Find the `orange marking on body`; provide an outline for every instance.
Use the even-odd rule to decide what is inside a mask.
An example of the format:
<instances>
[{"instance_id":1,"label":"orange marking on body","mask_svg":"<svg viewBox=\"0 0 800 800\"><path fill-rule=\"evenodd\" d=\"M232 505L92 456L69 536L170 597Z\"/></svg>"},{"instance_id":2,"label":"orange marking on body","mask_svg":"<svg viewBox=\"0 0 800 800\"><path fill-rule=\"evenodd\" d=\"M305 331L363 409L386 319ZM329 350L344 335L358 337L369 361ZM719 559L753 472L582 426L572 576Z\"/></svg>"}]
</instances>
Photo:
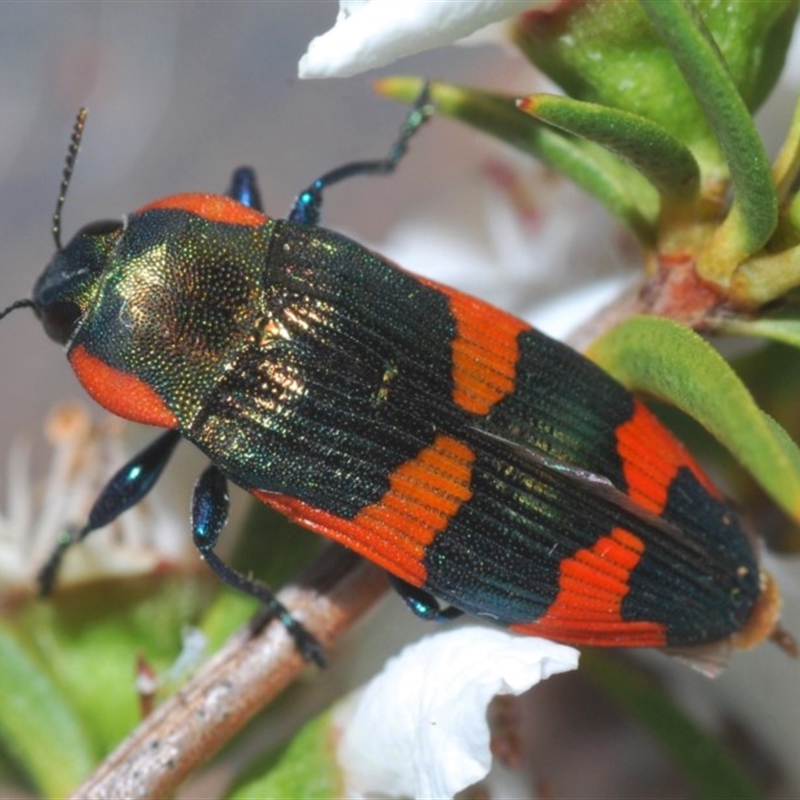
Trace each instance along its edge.
<instances>
[{"instance_id":1,"label":"orange marking on body","mask_svg":"<svg viewBox=\"0 0 800 800\"><path fill-rule=\"evenodd\" d=\"M252 492L257 498L305 527L322 534L350 548L401 578L417 586L425 584L426 571L422 562L426 548L440 532L444 530L463 504L471 498L470 481L475 455L469 447L455 439L439 434L430 447L425 448L414 458L400 465L390 476L389 488L377 502L362 509L350 520L313 507L295 498L257 490Z\"/></svg>"},{"instance_id":2,"label":"orange marking on body","mask_svg":"<svg viewBox=\"0 0 800 800\"><path fill-rule=\"evenodd\" d=\"M108 365L100 359L88 353L82 344L73 348L68 356L73 369L81 383L92 398L109 411L119 416L136 422L168 428L178 428L178 420L155 390L134 375L120 371Z\"/></svg>"},{"instance_id":3,"label":"orange marking on body","mask_svg":"<svg viewBox=\"0 0 800 800\"><path fill-rule=\"evenodd\" d=\"M582 549L559 563L559 592L546 613L535 622L512 626L513 630L577 644L593 645L662 646L666 643L665 627L660 623L624 621L621 617L621 605L629 590L630 575L638 564L645 550L645 544L636 536L623 528L614 528L610 535L601 537L592 547Z\"/></svg>"},{"instance_id":4,"label":"orange marking on body","mask_svg":"<svg viewBox=\"0 0 800 800\"><path fill-rule=\"evenodd\" d=\"M429 280L420 278L422 283L446 295L450 302L450 310L455 322L456 330L452 345L453 401L466 411L483 416L489 413L493 406L514 391L516 380L516 367L519 357L518 335L531 328L528 324L475 298Z\"/></svg>"},{"instance_id":5,"label":"orange marking on body","mask_svg":"<svg viewBox=\"0 0 800 800\"><path fill-rule=\"evenodd\" d=\"M533 635L568 644L590 646L627 647L663 647L667 645L665 628L661 623L627 621L613 622L605 622L592 629L592 623L579 620L563 620L565 621L524 624L508 626L510 630L529 635Z\"/></svg>"},{"instance_id":6,"label":"orange marking on body","mask_svg":"<svg viewBox=\"0 0 800 800\"><path fill-rule=\"evenodd\" d=\"M660 515L666 506L669 489L679 470L684 467L690 469L703 487L713 497L721 499L720 493L688 452L640 401L635 400L632 418L617 428L617 450L621 458L629 496L647 510Z\"/></svg>"},{"instance_id":7,"label":"orange marking on body","mask_svg":"<svg viewBox=\"0 0 800 800\"><path fill-rule=\"evenodd\" d=\"M235 225L240 225L254 227L260 227L268 220L267 216L226 196L201 193L187 193L169 196L149 203L138 210L137 215L153 209L180 210L195 214L209 221Z\"/></svg>"}]
</instances>

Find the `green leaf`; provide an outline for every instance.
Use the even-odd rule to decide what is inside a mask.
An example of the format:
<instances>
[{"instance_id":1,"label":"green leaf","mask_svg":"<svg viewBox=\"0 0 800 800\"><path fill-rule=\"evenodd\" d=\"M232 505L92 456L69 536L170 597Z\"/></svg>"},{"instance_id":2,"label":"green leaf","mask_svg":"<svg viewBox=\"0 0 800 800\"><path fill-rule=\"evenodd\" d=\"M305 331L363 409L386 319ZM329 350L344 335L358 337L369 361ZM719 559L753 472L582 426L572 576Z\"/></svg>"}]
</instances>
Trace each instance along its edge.
<instances>
[{"instance_id":1,"label":"green leaf","mask_svg":"<svg viewBox=\"0 0 800 800\"><path fill-rule=\"evenodd\" d=\"M637 171L594 143L565 134L535 120L518 110L515 97L435 82L431 86L431 97L439 112L467 123L527 153L535 156L572 180L598 199L644 243L651 243L654 239L659 202L655 190ZM416 99L423 85L421 78L393 77L376 83L376 89L384 95L409 103Z\"/></svg>"},{"instance_id":2,"label":"green leaf","mask_svg":"<svg viewBox=\"0 0 800 800\"><path fill-rule=\"evenodd\" d=\"M800 169L800 97L798 97L791 122L789 131L779 154L773 166L773 173L779 202L784 202L789 196L795 185Z\"/></svg>"},{"instance_id":3,"label":"green leaf","mask_svg":"<svg viewBox=\"0 0 800 800\"><path fill-rule=\"evenodd\" d=\"M736 267L742 260L762 247L776 228L778 216L778 202L769 161L748 109L710 32L692 4L678 0L641 0L642 7L675 59L686 81L706 116L722 149L729 167L734 191L734 204L728 216L698 261L698 274L718 285L727 286Z\"/></svg>"},{"instance_id":4,"label":"green leaf","mask_svg":"<svg viewBox=\"0 0 800 800\"><path fill-rule=\"evenodd\" d=\"M678 708L654 682L637 670L605 655L589 651L581 655L581 670L607 693L621 709L644 724L668 752L679 770L692 784L698 798L713 800L728 798L739 800L757 800L765 796L729 753Z\"/></svg>"},{"instance_id":5,"label":"green leaf","mask_svg":"<svg viewBox=\"0 0 800 800\"><path fill-rule=\"evenodd\" d=\"M790 306L759 318L723 317L709 320L714 331L727 334L761 337L800 348L800 310L795 306Z\"/></svg>"},{"instance_id":6,"label":"green leaf","mask_svg":"<svg viewBox=\"0 0 800 800\"><path fill-rule=\"evenodd\" d=\"M624 110L659 124L679 139L692 151L706 173L720 176L724 165L718 145L676 65L638 3L621 0L605 0L598 3L562 3L552 13L528 14L520 17L512 30L512 38L530 60L575 99L596 103Z\"/></svg>"},{"instance_id":7,"label":"green leaf","mask_svg":"<svg viewBox=\"0 0 800 800\"><path fill-rule=\"evenodd\" d=\"M621 109L658 123L690 148L701 166L706 180L725 180L725 170L718 144L668 49L652 26L639 3L628 0L604 0L600 2L557 4L554 8L518 16L511 35L527 57L574 98ZM733 83L751 110L757 108L769 94L782 69L798 8L796 0L772 0L768 2L718 2L714 0L698 0L693 4L711 32L727 64Z\"/></svg>"},{"instance_id":8,"label":"green leaf","mask_svg":"<svg viewBox=\"0 0 800 800\"><path fill-rule=\"evenodd\" d=\"M199 627L206 639L208 652L215 652L232 634L236 630L257 612L259 605L258 600L227 586L221 586L199 623Z\"/></svg>"},{"instance_id":9,"label":"green leaf","mask_svg":"<svg viewBox=\"0 0 800 800\"><path fill-rule=\"evenodd\" d=\"M800 285L800 244L778 252L757 254L743 262L736 270L730 290L729 295L738 305L746 307L760 306L778 298Z\"/></svg>"},{"instance_id":10,"label":"green leaf","mask_svg":"<svg viewBox=\"0 0 800 800\"><path fill-rule=\"evenodd\" d=\"M759 409L748 390L723 358L696 333L670 320L653 317L633 317L592 343L587 355L630 389L649 393L676 406L699 422L736 457L778 504L794 519L800 519L800 450L777 424Z\"/></svg>"},{"instance_id":11,"label":"green leaf","mask_svg":"<svg viewBox=\"0 0 800 800\"><path fill-rule=\"evenodd\" d=\"M659 124L638 115L605 106L547 94L535 94L519 102L520 109L542 121L589 140L605 148L638 170L663 195L672 199L692 200L696 195L700 184L700 169L690 150Z\"/></svg>"},{"instance_id":12,"label":"green leaf","mask_svg":"<svg viewBox=\"0 0 800 800\"><path fill-rule=\"evenodd\" d=\"M800 354L795 345L772 342L758 349L739 356L732 361L732 365L743 381L749 388L760 407L780 424L795 441L800 441L800 416L797 412L797 400L800 395ZM752 479L738 479L736 497L751 512L758 514L768 514L769 526L762 532L766 543L771 552L800 554L800 525L781 515L776 515L765 503L771 504L759 488L752 485Z\"/></svg>"},{"instance_id":13,"label":"green leaf","mask_svg":"<svg viewBox=\"0 0 800 800\"><path fill-rule=\"evenodd\" d=\"M335 755L335 744L331 712L321 715L306 725L285 748L254 766L245 777L228 796L230 800L251 800L255 798L303 798L309 800L329 800L342 797L342 778Z\"/></svg>"},{"instance_id":14,"label":"green leaf","mask_svg":"<svg viewBox=\"0 0 800 800\"><path fill-rule=\"evenodd\" d=\"M2 701L0 705L0 733L5 747L17 760L33 781L42 795L48 797L66 796L89 772L98 759L91 739L77 714L45 668L25 647L9 624L0 619L0 684L2 688Z\"/></svg>"},{"instance_id":15,"label":"green leaf","mask_svg":"<svg viewBox=\"0 0 800 800\"><path fill-rule=\"evenodd\" d=\"M19 637L48 669L53 681L81 719L96 751L102 755L108 753L141 719L140 699L135 686L137 660L141 655L157 670L165 670L175 661L181 649L181 632L197 615L206 598L209 582L181 576L151 576L82 585L59 592L45 602L35 602L23 609L15 622Z\"/></svg>"},{"instance_id":16,"label":"green leaf","mask_svg":"<svg viewBox=\"0 0 800 800\"><path fill-rule=\"evenodd\" d=\"M796 238L797 232L800 231L800 192L794 194L791 198L787 207L784 212L785 217L791 227ZM790 188L794 189L794 183L792 183Z\"/></svg>"}]
</instances>

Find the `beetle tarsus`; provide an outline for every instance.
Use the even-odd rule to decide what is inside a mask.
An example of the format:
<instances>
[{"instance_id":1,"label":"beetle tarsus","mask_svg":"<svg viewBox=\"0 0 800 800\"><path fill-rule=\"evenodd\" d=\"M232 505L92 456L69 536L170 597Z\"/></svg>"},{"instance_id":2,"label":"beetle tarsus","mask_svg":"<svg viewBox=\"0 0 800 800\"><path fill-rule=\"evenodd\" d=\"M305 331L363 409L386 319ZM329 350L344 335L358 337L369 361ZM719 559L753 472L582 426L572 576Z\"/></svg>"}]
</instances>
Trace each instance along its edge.
<instances>
[{"instance_id":1,"label":"beetle tarsus","mask_svg":"<svg viewBox=\"0 0 800 800\"><path fill-rule=\"evenodd\" d=\"M221 581L235 590L254 598L264 605L264 616L261 621L263 625L275 618L281 623L292 638L298 651L305 660L313 662L321 668L327 666L323 647L313 635L298 621L293 617L289 611L276 597L272 590L264 583L247 577L235 570L219 558L211 548L201 550L201 554L208 565Z\"/></svg>"},{"instance_id":2,"label":"beetle tarsus","mask_svg":"<svg viewBox=\"0 0 800 800\"><path fill-rule=\"evenodd\" d=\"M76 542L83 538L80 531L76 534L75 529L67 528L61 535L49 558L38 572L36 578L39 597L45 597L51 594L65 552Z\"/></svg>"}]
</instances>

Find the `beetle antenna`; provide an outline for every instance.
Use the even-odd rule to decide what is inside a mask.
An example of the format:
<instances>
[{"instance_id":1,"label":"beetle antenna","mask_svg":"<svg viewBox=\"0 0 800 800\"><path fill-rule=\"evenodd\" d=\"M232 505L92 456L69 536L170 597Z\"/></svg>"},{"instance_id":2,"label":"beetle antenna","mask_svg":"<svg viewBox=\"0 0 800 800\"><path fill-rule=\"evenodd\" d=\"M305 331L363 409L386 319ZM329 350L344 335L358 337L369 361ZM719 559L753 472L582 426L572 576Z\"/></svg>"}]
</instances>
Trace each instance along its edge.
<instances>
[{"instance_id":1,"label":"beetle antenna","mask_svg":"<svg viewBox=\"0 0 800 800\"><path fill-rule=\"evenodd\" d=\"M13 311L20 308L28 307L35 308L34 300L26 299L21 299L13 303L5 309L0 312L0 319L1 319Z\"/></svg>"},{"instance_id":2,"label":"beetle antenna","mask_svg":"<svg viewBox=\"0 0 800 800\"><path fill-rule=\"evenodd\" d=\"M61 236L61 214L73 172L79 150L87 116L87 110L84 106L78 111L72 133L71 140L66 160L56 205L52 220L52 231L57 250L62 251Z\"/></svg>"}]
</instances>

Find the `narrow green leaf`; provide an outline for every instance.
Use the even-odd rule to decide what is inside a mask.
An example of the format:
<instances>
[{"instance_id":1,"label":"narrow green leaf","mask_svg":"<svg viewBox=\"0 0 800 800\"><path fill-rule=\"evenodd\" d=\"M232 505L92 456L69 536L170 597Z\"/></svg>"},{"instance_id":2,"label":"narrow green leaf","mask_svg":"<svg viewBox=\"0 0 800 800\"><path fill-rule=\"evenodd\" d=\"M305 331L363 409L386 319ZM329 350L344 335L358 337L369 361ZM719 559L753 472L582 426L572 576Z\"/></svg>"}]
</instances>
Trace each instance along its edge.
<instances>
[{"instance_id":1,"label":"narrow green leaf","mask_svg":"<svg viewBox=\"0 0 800 800\"><path fill-rule=\"evenodd\" d=\"M724 159L705 119L672 58L639 4L628 0L605 0L595 3L561 3L551 10L520 15L515 19L511 29L511 38L528 58L574 99L592 102L630 112L659 124L691 149L706 175L726 173Z\"/></svg>"},{"instance_id":2,"label":"narrow green leaf","mask_svg":"<svg viewBox=\"0 0 800 800\"><path fill-rule=\"evenodd\" d=\"M746 307L760 306L783 296L788 292L800 285L800 245L795 245L781 251L758 254L744 261L736 271L728 295L740 305Z\"/></svg>"},{"instance_id":3,"label":"narrow green leaf","mask_svg":"<svg viewBox=\"0 0 800 800\"><path fill-rule=\"evenodd\" d=\"M335 744L331 714L328 712L311 721L279 753L271 755L261 763L256 764L228 796L230 800L251 800L255 798L303 798L307 800L329 800L342 797L342 778L335 755Z\"/></svg>"},{"instance_id":4,"label":"narrow green leaf","mask_svg":"<svg viewBox=\"0 0 800 800\"><path fill-rule=\"evenodd\" d=\"M0 705L0 731L5 747L18 760L44 797L64 797L83 780L97 760L90 737L78 717L48 673L24 647L10 626L0 619L0 684L2 688L2 701Z\"/></svg>"},{"instance_id":5,"label":"narrow green leaf","mask_svg":"<svg viewBox=\"0 0 800 800\"><path fill-rule=\"evenodd\" d=\"M790 200L787 207L784 212L784 216L791 226L795 233L800 232L800 192L793 194Z\"/></svg>"},{"instance_id":6,"label":"narrow green leaf","mask_svg":"<svg viewBox=\"0 0 800 800\"><path fill-rule=\"evenodd\" d=\"M708 122L674 60L639 3L628 0L606 0L602 2L558 3L551 8L519 15L514 21L510 36L532 62L574 98L624 110L656 122L689 147L700 165L705 179L715 183L726 179L727 167ZM798 9L796 0L772 0L765 2L694 0L693 4L718 43L734 83L752 112L769 94L782 69Z\"/></svg>"},{"instance_id":7,"label":"narrow green leaf","mask_svg":"<svg viewBox=\"0 0 800 800\"><path fill-rule=\"evenodd\" d=\"M595 341L587 354L628 388L649 393L676 406L699 422L736 457L778 504L795 519L800 519L800 451L778 425L759 409L748 390L723 358L696 333L668 319L652 317L633 317Z\"/></svg>"},{"instance_id":8,"label":"narrow green leaf","mask_svg":"<svg viewBox=\"0 0 800 800\"><path fill-rule=\"evenodd\" d=\"M771 0L767 3L735 3L721 4L713 0L701 0L701 9L707 24L719 45L735 83L752 113L770 96L783 71L786 59L792 40L800 4L795 0Z\"/></svg>"},{"instance_id":9,"label":"narrow green leaf","mask_svg":"<svg viewBox=\"0 0 800 800\"><path fill-rule=\"evenodd\" d=\"M60 591L53 601L32 603L20 618L20 636L48 669L60 691L79 715L96 751L104 756L141 720L140 700L135 684L137 658L142 655L156 671L165 670L173 664L181 649L181 629L197 617L198 607L204 603L210 581L173 576L144 576L106 583L86 584Z\"/></svg>"},{"instance_id":10,"label":"narrow green leaf","mask_svg":"<svg viewBox=\"0 0 800 800\"><path fill-rule=\"evenodd\" d=\"M525 152L537 157L579 185L601 202L645 243L653 243L659 204L655 190L637 171L594 143L565 134L535 120L518 110L515 97L435 82L431 86L431 95L438 111L467 123ZM377 82L376 88L380 93L402 102L412 102L418 95L423 83L420 79L395 77Z\"/></svg>"},{"instance_id":11,"label":"narrow green leaf","mask_svg":"<svg viewBox=\"0 0 800 800\"><path fill-rule=\"evenodd\" d=\"M750 319L739 317L722 318L709 320L714 331L728 334L761 337L775 341L783 342L796 348L800 348L800 311L796 306L792 306L763 317Z\"/></svg>"},{"instance_id":12,"label":"narrow green leaf","mask_svg":"<svg viewBox=\"0 0 800 800\"><path fill-rule=\"evenodd\" d=\"M779 423L794 441L800 441L800 416L797 412L797 402L800 395L800 354L796 346L774 341L737 357L731 362L737 373L748 387L761 408ZM762 532L770 551L781 554L800 555L800 525L780 515L769 515L770 526ZM737 480L736 498L744 505L755 512L766 511L761 489L752 485L748 475L744 481L740 476Z\"/></svg>"},{"instance_id":13,"label":"narrow green leaf","mask_svg":"<svg viewBox=\"0 0 800 800\"><path fill-rule=\"evenodd\" d=\"M785 201L794 187L800 170L800 97L798 97L788 133L780 152L773 166L773 174L778 198L781 203Z\"/></svg>"},{"instance_id":14,"label":"narrow green leaf","mask_svg":"<svg viewBox=\"0 0 800 800\"><path fill-rule=\"evenodd\" d=\"M643 9L671 52L715 133L730 168L734 191L734 204L725 222L718 230L711 245L698 263L698 271L703 277L720 285L727 286L738 263L764 245L777 227L778 203L770 166L765 151L747 107L735 85L725 62L715 42L692 4L678 0L641 0Z\"/></svg>"},{"instance_id":15,"label":"narrow green leaf","mask_svg":"<svg viewBox=\"0 0 800 800\"><path fill-rule=\"evenodd\" d=\"M668 752L681 773L691 782L698 798L710 800L758 800L765 795L753 782L732 755L679 709L657 685L637 670L605 655L592 651L581 654L581 670L607 693L621 709L645 725Z\"/></svg>"},{"instance_id":16,"label":"narrow green leaf","mask_svg":"<svg viewBox=\"0 0 800 800\"><path fill-rule=\"evenodd\" d=\"M697 162L689 149L659 124L638 115L605 106L547 94L535 94L519 102L520 109L542 121L589 140L605 148L638 170L663 195L671 199L690 200L696 196L700 185L700 171Z\"/></svg>"}]
</instances>

